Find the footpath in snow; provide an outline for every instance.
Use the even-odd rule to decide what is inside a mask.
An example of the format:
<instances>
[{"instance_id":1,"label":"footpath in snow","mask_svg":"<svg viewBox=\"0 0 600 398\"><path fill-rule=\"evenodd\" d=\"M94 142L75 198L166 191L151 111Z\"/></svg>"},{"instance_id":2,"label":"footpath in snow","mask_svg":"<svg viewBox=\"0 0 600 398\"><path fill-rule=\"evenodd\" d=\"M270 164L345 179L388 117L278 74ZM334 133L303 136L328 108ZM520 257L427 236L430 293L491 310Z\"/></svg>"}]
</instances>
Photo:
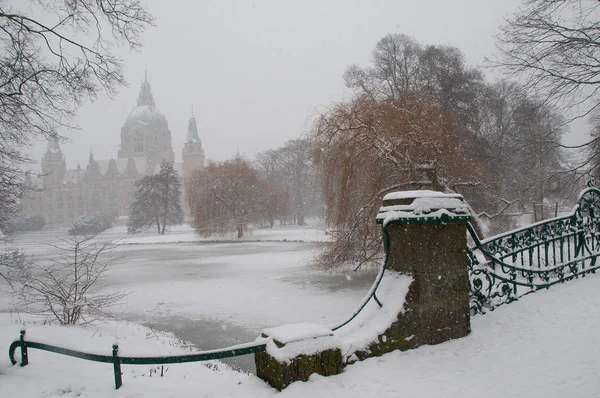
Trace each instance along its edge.
<instances>
[{"instance_id":1,"label":"footpath in snow","mask_svg":"<svg viewBox=\"0 0 600 398\"><path fill-rule=\"evenodd\" d=\"M123 388L114 391L112 365L95 363L30 349L30 365L26 367L11 366L6 356L0 362L0 384L3 397L18 397L232 397L440 397L596 397L600 389L599 371L600 345L596 339L600 323L600 295L596 294L600 286L600 276L592 275L521 298L518 302L500 307L495 311L472 319L472 334L465 338L434 346L424 346L408 352L395 352L348 366L341 375L326 378L314 375L308 383L296 382L279 394L254 376L233 371L218 363L169 365L162 377L157 377L156 367L142 366L123 366ZM179 340L135 324L112 321L86 327L63 327L43 325L31 318L14 314L0 314L0 346L7 350L11 341L18 336L21 322L26 324L29 338L94 352L109 353L111 344L118 338L123 355L153 355L186 352Z\"/></svg>"}]
</instances>

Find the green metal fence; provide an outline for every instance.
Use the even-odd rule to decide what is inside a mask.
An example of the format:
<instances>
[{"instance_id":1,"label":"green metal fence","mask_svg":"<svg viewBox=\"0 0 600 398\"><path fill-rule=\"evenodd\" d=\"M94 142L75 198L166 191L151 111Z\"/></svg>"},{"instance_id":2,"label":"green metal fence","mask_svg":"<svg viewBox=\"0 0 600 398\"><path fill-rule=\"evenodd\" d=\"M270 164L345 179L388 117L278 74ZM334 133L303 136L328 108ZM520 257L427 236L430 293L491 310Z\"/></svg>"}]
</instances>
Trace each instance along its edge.
<instances>
[{"instance_id":1,"label":"green metal fence","mask_svg":"<svg viewBox=\"0 0 600 398\"><path fill-rule=\"evenodd\" d=\"M22 330L19 340L15 340L9 347L9 359L13 365L17 364L15 353L17 348L21 348L21 366L25 366L29 363L28 358L28 348L34 348L91 361L107 363L112 363L116 390L122 385L122 378L121 365L157 365L179 363L194 362L227 358L267 351L265 343L249 343L216 350L204 351L192 354L173 356L147 357L124 357L118 355L118 346L113 344L112 355L104 355L92 354L32 341L25 340L25 331ZM385 260L376 279L371 288L361 303L348 319L331 327L333 331L338 330L353 320L364 308L372 298L380 307L383 305L377 297L376 292L385 272L388 260L389 236L386 225L383 229L385 247Z\"/></svg>"},{"instance_id":2,"label":"green metal fence","mask_svg":"<svg viewBox=\"0 0 600 398\"><path fill-rule=\"evenodd\" d=\"M524 295L540 289L546 289L553 285L594 273L600 266L597 259L600 254L600 190L591 186L581 192L576 205L568 215L551 219L495 236L481 241L472 226L468 228L474 242L467 250L470 279L470 306L472 314L481 314L500 305L512 302Z\"/></svg>"},{"instance_id":3,"label":"green metal fence","mask_svg":"<svg viewBox=\"0 0 600 398\"><path fill-rule=\"evenodd\" d=\"M524 295L559 283L595 272L600 266L597 262L600 251L600 190L591 186L580 193L577 204L567 216L552 219L483 240L479 238L472 225L468 223L468 229L474 243L467 248L467 255L470 283L470 306L472 314L481 314L502 304L511 302ZM118 345L113 345L111 355L91 354L42 343L25 340L25 331L21 331L20 338L9 346L9 358L13 365L17 363L14 357L17 348L21 348L21 366L28 365L28 347L97 362L112 363L116 389L122 385L121 365L156 365L193 362L227 358L266 351L266 344L259 342L249 343L236 346L184 355L151 357L126 357L118 355ZM376 296L377 289L383 277L388 262L389 236L387 225L383 224L383 232L385 251L385 260L373 285L361 303L348 319L331 327L335 331L348 324L360 313L372 298L379 306L383 305Z\"/></svg>"},{"instance_id":4,"label":"green metal fence","mask_svg":"<svg viewBox=\"0 0 600 398\"><path fill-rule=\"evenodd\" d=\"M112 355L104 355L92 354L64 348L47 344L25 340L25 329L20 332L20 338L12 343L9 348L9 359L14 366L17 362L15 359L15 351L19 346L21 350L21 366L26 366L29 362L28 348L33 348L69 356L95 362L112 363L116 390L122 386L122 378L121 365L156 365L195 362L227 358L266 351L266 343L249 343L216 350L204 351L190 354L170 356L146 357L127 357L118 355L118 345L112 345Z\"/></svg>"}]
</instances>

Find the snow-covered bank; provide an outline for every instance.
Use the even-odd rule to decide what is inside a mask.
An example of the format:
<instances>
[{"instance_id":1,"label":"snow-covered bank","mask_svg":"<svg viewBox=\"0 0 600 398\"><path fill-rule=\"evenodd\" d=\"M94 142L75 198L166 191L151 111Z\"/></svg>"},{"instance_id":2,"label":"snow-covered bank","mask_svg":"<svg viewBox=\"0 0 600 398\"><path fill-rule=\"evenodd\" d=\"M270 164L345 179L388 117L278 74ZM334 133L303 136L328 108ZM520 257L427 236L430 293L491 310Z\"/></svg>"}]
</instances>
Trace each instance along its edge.
<instances>
[{"instance_id":1,"label":"snow-covered bank","mask_svg":"<svg viewBox=\"0 0 600 398\"><path fill-rule=\"evenodd\" d=\"M10 366L7 358L0 360L0 381L3 396L36 397L74 396L89 397L261 397L277 395L283 397L441 397L597 397L600 386L597 374L600 369L600 345L597 341L597 331L600 325L600 297L597 293L600 283L599 276L590 276L526 296L518 302L501 307L491 313L473 318L471 336L436 346L427 346L408 352L396 352L348 366L342 375L325 378L314 375L308 383L295 383L279 394L253 376L238 373L220 366L218 370L211 370L201 364L170 365L165 377L149 377L150 367L124 366L123 386L119 391L114 390L111 365L93 363L35 350L30 351L30 365L24 368ZM120 339L121 349L129 352L177 352L177 341L164 335L155 339L152 332L137 325L111 322L99 326L102 330L42 326L28 326L28 336L38 335L57 343L109 350L116 334ZM0 346L6 349L19 332L19 319L14 315L0 314Z\"/></svg>"},{"instance_id":2,"label":"snow-covered bank","mask_svg":"<svg viewBox=\"0 0 600 398\"><path fill-rule=\"evenodd\" d=\"M179 226L178 228L164 235L159 235L150 233L132 236L122 237L118 239L119 244L146 244L169 243L213 242L244 242L261 241L272 242L279 241L302 242L327 242L332 239L321 226L310 226L302 227L298 226L276 227L273 229L255 229L247 232L244 237L238 239L234 233L225 236L207 237L202 237L196 234L192 228L188 226ZM105 232L107 236L113 235L123 235L127 232L121 227L116 227Z\"/></svg>"}]
</instances>

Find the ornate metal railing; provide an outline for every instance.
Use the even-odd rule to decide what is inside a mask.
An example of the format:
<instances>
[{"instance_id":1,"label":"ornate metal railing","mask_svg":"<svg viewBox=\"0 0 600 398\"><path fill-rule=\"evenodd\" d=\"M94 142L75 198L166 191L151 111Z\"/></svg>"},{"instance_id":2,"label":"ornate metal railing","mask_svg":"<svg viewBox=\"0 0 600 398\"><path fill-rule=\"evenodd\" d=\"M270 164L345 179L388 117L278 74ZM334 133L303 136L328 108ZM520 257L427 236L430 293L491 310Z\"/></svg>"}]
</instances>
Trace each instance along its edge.
<instances>
[{"instance_id":1,"label":"ornate metal railing","mask_svg":"<svg viewBox=\"0 0 600 398\"><path fill-rule=\"evenodd\" d=\"M513 302L523 295L560 283L596 272L600 265L597 259L600 254L600 190L590 185L580 193L577 203L568 215L551 219L495 236L481 241L470 223L468 229L475 243L467 249L470 278L470 306L472 315L492 310L502 304Z\"/></svg>"},{"instance_id":2,"label":"ornate metal railing","mask_svg":"<svg viewBox=\"0 0 600 398\"><path fill-rule=\"evenodd\" d=\"M29 362L28 348L33 348L96 362L112 363L116 390L122 386L122 379L121 364L130 365L156 365L180 363L195 362L220 359L233 357L266 351L266 344L258 342L243 344L226 348L181 355L169 356L147 357L127 357L118 355L118 345L112 345L112 355L103 355L87 353L42 343L25 340L25 332L23 329L20 334L20 338L12 343L9 348L9 359L14 366L17 362L14 357L17 348L21 347L21 366L26 366Z\"/></svg>"}]
</instances>

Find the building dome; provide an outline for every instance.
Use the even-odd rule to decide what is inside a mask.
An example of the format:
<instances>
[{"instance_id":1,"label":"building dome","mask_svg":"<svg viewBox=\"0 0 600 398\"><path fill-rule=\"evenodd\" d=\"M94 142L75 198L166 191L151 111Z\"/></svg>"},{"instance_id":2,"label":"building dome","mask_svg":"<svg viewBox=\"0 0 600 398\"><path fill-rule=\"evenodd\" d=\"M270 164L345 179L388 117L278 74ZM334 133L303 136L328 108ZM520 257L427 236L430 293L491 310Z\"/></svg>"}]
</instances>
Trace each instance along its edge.
<instances>
[{"instance_id":1,"label":"building dome","mask_svg":"<svg viewBox=\"0 0 600 398\"><path fill-rule=\"evenodd\" d=\"M132 157L150 159L154 164L158 164L163 160L174 161L174 154L171 141L171 136L165 116L156 108L150 85L146 76L142 84L138 98L136 107L128 115L121 130L121 143L118 155L119 159L128 158Z\"/></svg>"},{"instance_id":2,"label":"building dome","mask_svg":"<svg viewBox=\"0 0 600 398\"><path fill-rule=\"evenodd\" d=\"M130 113L126 119L124 125L124 129L129 130L134 126L139 125L151 127L156 126L164 126L166 123L166 119L164 115L157 109L151 105L140 105L130 112Z\"/></svg>"},{"instance_id":3,"label":"building dome","mask_svg":"<svg viewBox=\"0 0 600 398\"><path fill-rule=\"evenodd\" d=\"M155 127L163 127L167 124L165 116L161 112L156 109L155 104L151 90L151 88L146 75L141 87L140 93L138 97L137 106L128 116L123 127L125 131L130 131L134 126Z\"/></svg>"}]
</instances>

